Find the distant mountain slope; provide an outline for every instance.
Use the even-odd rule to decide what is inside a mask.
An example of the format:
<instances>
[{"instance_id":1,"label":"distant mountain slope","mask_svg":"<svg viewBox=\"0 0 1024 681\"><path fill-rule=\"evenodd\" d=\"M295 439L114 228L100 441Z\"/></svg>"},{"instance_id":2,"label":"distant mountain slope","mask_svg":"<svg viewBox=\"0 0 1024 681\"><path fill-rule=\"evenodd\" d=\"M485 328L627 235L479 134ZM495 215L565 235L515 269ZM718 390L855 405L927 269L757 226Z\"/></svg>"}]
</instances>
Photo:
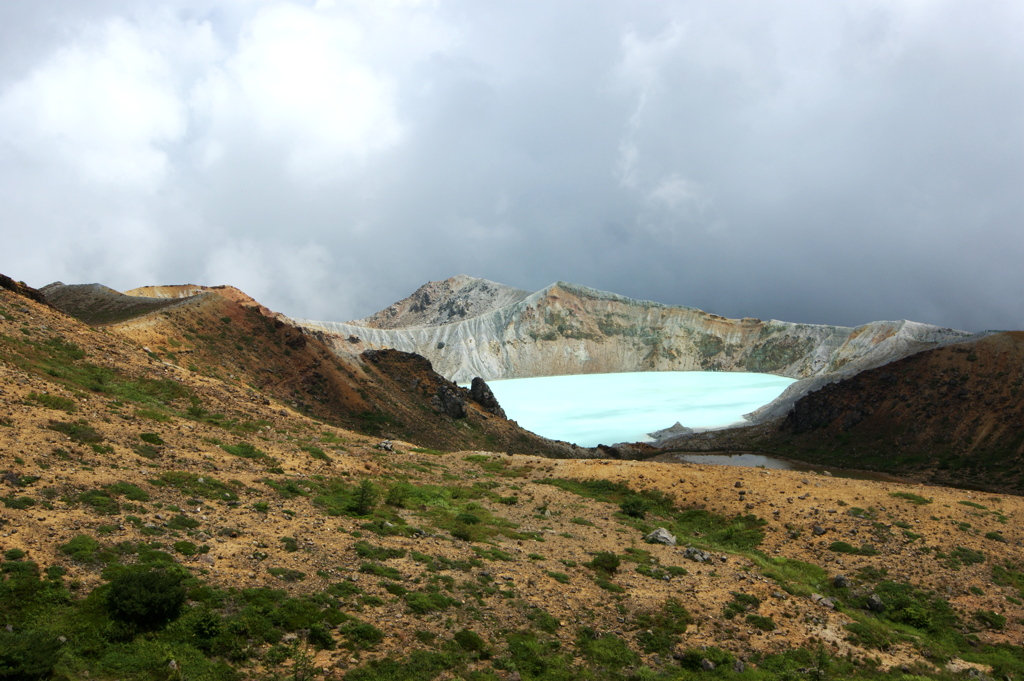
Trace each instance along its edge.
<instances>
[{"instance_id":1,"label":"distant mountain slope","mask_svg":"<svg viewBox=\"0 0 1024 681\"><path fill-rule=\"evenodd\" d=\"M428 282L410 296L368 317L350 323L356 325L385 329L426 326L438 326L476 317L515 303L529 296L529 292L494 282L465 275L458 275L443 281Z\"/></svg>"},{"instance_id":2,"label":"distant mountain slope","mask_svg":"<svg viewBox=\"0 0 1024 681\"><path fill-rule=\"evenodd\" d=\"M242 291L230 286L155 286L139 288L123 294L98 284L67 286L58 282L42 289L49 303L66 314L91 324L102 324L110 333L132 340L154 356L179 369L219 380L277 399L302 413L380 437L408 439L438 449L500 446L510 451L553 456L596 456L598 452L544 439L491 412L474 401L469 393L436 374L424 358L399 352L339 356L284 317L267 309Z\"/></svg>"},{"instance_id":3,"label":"distant mountain slope","mask_svg":"<svg viewBox=\"0 0 1024 681\"><path fill-rule=\"evenodd\" d=\"M802 380L790 387L778 403L758 415L765 419L784 413L798 396L827 382L910 355L921 350L971 338L973 334L909 321L880 321L853 328L750 319L729 319L692 308L637 300L560 281L544 289L477 316L442 325L395 328L371 328L351 323L297 321L343 355L368 349L393 348L426 356L438 372L455 382L467 382L477 375L486 380L568 374L646 371L745 371L778 374ZM433 291L457 290L458 282L432 286ZM446 300L431 299L432 310L445 308ZM390 317L391 324L410 319L402 312ZM399 305L405 310L411 297Z\"/></svg>"},{"instance_id":4,"label":"distant mountain slope","mask_svg":"<svg viewBox=\"0 0 1024 681\"><path fill-rule=\"evenodd\" d=\"M800 398L786 417L759 426L677 437L660 443L662 448L677 450L752 450L827 466L881 471L944 484L1015 493L1024 492L1024 400L1020 399L1024 382L1024 332L1005 332L954 345L928 350L824 386Z\"/></svg>"},{"instance_id":5,"label":"distant mountain slope","mask_svg":"<svg viewBox=\"0 0 1024 681\"><path fill-rule=\"evenodd\" d=\"M90 284L66 285L61 282L54 282L40 289L47 302L64 313L77 318L91 325L104 325L124 321L178 304L181 300L153 297L144 297L127 295L97 283Z\"/></svg>"}]
</instances>

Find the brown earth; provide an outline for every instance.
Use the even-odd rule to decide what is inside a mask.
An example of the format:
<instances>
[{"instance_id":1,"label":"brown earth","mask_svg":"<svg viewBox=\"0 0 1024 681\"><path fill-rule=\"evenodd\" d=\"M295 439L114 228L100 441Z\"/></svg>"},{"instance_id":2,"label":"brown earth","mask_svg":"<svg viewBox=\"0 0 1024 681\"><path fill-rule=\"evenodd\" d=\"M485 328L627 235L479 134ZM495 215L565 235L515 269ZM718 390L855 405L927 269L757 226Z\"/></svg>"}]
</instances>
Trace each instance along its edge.
<instances>
[{"instance_id":1,"label":"brown earth","mask_svg":"<svg viewBox=\"0 0 1024 681\"><path fill-rule=\"evenodd\" d=\"M316 593L341 580L351 580L383 603L353 610L385 634L382 644L356 658L350 651L321 651L315 661L329 676L377 658L429 647L411 634L415 629L440 634L471 625L498 649L502 631L531 626L526 615L541 607L559 620L555 637L569 651L584 627L617 635L639 650L636 617L676 597L694 617L679 649L713 645L746 656L818 644L834 655L934 670L934 664L908 642L880 651L850 643L846 629L852 614L828 608L764 575L768 562L779 559L805 561L833 575L849 575L856 590L872 589L864 569L885 570L889 579L935 591L970 623L970 613L985 609L1007 616L1004 630L974 628L980 644L1024 641L1024 610L1015 588L993 582L993 566L1018 563L1024 539L1024 499L1008 495L998 498L957 489L856 481L816 474L630 461L560 460L501 452L502 446L441 453L398 439L382 450L380 440L398 426L382 424L380 436L368 437L319 420L316 394L360 410L385 391L420 390L407 381L425 376L426 367L387 356L362 368L382 393L360 394L347 368L296 330L222 298L202 296L123 325L96 329L13 292L0 289L0 470L7 472L0 488L6 500L30 495L33 506L0 508L0 550L20 549L42 566L63 565L79 594L102 583L98 567L73 562L57 548L84 532L106 544L152 540L147 526L168 541L187 537L210 544L209 553L175 560L216 587L275 587L298 593ZM484 511L512 523L522 539L495 535L486 543L465 541L434 525L428 507L395 510L405 522L423 528L422 536L375 536L355 517L328 515L303 488L325 479L461 487L481 483L489 493L474 502ZM713 563L686 561L683 548L649 544L617 507L543 483L550 478L612 481L667 494L678 508L701 509L727 519L751 513L765 520L761 563L753 553L712 550ZM491 594L446 612L415 616L367 573L353 548L361 534L373 544L462 561L479 560L478 550L499 549L509 560L487 560L469 571L443 570L445 577L490 579L515 597ZM158 387L171 396L158 407L113 393L112 379L95 391L46 370L39 354L72 342L85 353L82 359L119 377L117 381ZM625 556L629 548L649 551L657 565L684 567L689 574L653 580L626 560L612 580L624 590L617 595L599 587L583 563L602 550ZM148 492L151 499L103 516L80 500L81 493L126 481ZM239 503L200 499L152 481L175 471L225 482ZM758 614L772 618L778 628L768 633L722 615L734 592L756 595L762 601ZM93 446L72 440L51 425L84 419L102 438ZM411 556L384 560L408 581L427 574ZM828 549L837 540L875 545L878 555L846 555ZM187 533L167 527L171 505L200 525ZM953 565L949 559L960 547L981 553L983 563ZM235 456L220 446L242 443L257 449L263 458ZM303 572L303 580L285 583L267 572L270 567ZM142 450L141 433L155 434L163 444ZM445 419L433 409L420 409L422 421ZM283 549L280 537L296 538L298 551ZM892 494L927 496L923 506ZM657 668L666 661L646 654L643 662ZM188 363L209 367L216 359L220 370L191 370ZM315 370L328 377L325 383L308 383ZM297 490L283 496L268 481ZM962 358L987 372L1002 370ZM948 669L971 665L953 659ZM394 359L399 370L380 369Z\"/></svg>"},{"instance_id":2,"label":"brown earth","mask_svg":"<svg viewBox=\"0 0 1024 681\"><path fill-rule=\"evenodd\" d=\"M801 398L786 419L750 428L678 438L664 446L671 449L751 450L823 465L880 471L933 483L1019 494L1024 488L1024 402L1020 393L1024 378L1024 332L1002 332L971 341L922 352L826 386Z\"/></svg>"}]
</instances>

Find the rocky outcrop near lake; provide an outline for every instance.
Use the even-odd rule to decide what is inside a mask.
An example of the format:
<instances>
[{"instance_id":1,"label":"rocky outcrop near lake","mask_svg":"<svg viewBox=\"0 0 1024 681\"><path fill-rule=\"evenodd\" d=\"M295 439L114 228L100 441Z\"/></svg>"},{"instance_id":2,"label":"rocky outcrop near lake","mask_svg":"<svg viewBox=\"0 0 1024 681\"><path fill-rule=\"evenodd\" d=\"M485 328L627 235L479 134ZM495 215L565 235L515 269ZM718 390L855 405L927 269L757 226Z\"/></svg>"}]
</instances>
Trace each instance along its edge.
<instances>
[{"instance_id":1,"label":"rocky outcrop near lake","mask_svg":"<svg viewBox=\"0 0 1024 681\"><path fill-rule=\"evenodd\" d=\"M488 380L571 374L651 371L735 371L767 373L799 379L780 398L754 415L760 421L786 414L797 398L830 382L928 349L973 338L975 334L906 320L873 322L855 327L794 323L753 318L731 319L689 307L639 300L560 281L532 294L498 284L462 276L425 285L412 296L368 318L346 323L298 320L298 324L345 356L371 349L394 348L428 357L437 372L456 383L469 383L475 376Z\"/></svg>"}]
</instances>

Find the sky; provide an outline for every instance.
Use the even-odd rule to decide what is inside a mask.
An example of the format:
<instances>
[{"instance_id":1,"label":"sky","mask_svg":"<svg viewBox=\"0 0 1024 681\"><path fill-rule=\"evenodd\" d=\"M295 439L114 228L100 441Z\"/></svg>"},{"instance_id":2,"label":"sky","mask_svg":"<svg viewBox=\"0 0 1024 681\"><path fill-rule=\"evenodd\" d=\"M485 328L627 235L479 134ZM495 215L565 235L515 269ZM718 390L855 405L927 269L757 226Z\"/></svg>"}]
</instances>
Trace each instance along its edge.
<instances>
[{"instance_id":1,"label":"sky","mask_svg":"<svg viewBox=\"0 0 1024 681\"><path fill-rule=\"evenodd\" d=\"M232 284L287 316L337 321L363 317L408 295L425 282L465 273L533 291L560 280L658 302L693 306L726 316L847 325L902 318L969 330L1024 329L1024 4L1015 0L450 0L171 0L6 0L0 4L0 272L34 286L99 282L118 290L153 284Z\"/></svg>"}]
</instances>

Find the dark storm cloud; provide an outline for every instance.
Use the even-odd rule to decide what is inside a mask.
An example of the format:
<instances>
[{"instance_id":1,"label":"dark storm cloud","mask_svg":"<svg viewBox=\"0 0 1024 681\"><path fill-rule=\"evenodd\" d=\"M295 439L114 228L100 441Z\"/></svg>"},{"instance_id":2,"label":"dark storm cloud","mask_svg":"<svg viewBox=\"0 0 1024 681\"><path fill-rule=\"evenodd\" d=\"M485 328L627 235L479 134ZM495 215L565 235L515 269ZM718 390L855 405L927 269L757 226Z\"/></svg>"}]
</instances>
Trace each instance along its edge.
<instances>
[{"instance_id":1,"label":"dark storm cloud","mask_svg":"<svg viewBox=\"0 0 1024 681\"><path fill-rule=\"evenodd\" d=\"M885 318L907 318L970 329L1023 327L1024 214L1024 12L1015 3L871 2L435 2L219 3L181 0L172 3L92 2L5 5L0 68L0 217L6 226L0 271L32 283L98 281L123 289L150 283L233 283L272 307L295 316L339 320L363 316L406 295L427 280L467 273L534 290L559 278L640 298L697 306L725 315L850 324Z\"/></svg>"}]
</instances>

